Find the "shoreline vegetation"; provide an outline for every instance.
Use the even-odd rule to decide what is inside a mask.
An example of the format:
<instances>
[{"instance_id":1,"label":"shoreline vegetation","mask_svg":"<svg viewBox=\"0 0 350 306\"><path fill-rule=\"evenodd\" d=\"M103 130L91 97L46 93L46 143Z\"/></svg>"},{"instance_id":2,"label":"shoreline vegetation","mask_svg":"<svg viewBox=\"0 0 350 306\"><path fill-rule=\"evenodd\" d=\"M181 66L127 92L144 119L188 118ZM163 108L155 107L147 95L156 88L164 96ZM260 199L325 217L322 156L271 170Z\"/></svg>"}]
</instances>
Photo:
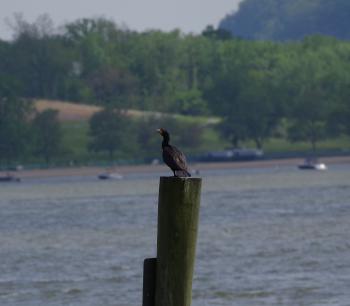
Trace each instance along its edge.
<instances>
[{"instance_id":1,"label":"shoreline vegetation","mask_svg":"<svg viewBox=\"0 0 350 306\"><path fill-rule=\"evenodd\" d=\"M274 156L294 151L299 154L310 150L332 155L336 150L347 153L350 147L350 105L348 100L350 79L349 42L330 37L317 35L306 37L299 41L282 43L241 39L210 27L197 35L187 35L178 30L167 32L157 31L133 32L105 18L81 18L56 29L46 14L32 23L18 16L14 20L14 40L0 42L0 55L7 59L1 67L0 88L2 119L0 141L0 165L7 168L19 165L88 165L116 160L131 163L147 162L157 157L159 145L153 131L160 127L167 128L173 135L172 142L190 157L231 148L256 148Z\"/></svg>"},{"instance_id":2,"label":"shoreline vegetation","mask_svg":"<svg viewBox=\"0 0 350 306\"><path fill-rule=\"evenodd\" d=\"M239 162L218 162L196 163L189 164L191 171L199 171L199 176L201 171L212 170L238 169L269 168L274 168L286 166L293 166L297 167L298 164L302 163L303 159L301 158L289 158L285 159L262 160ZM107 169L103 167L68 167L66 168L58 168L40 169L22 170L15 173L22 178L39 178L62 177L97 176ZM157 165L145 164L143 165L127 165L115 166L110 168L122 175L134 174L151 173L169 172L169 177L171 174L166 166L162 164ZM343 156L339 157L325 157L321 160L328 165L345 164L350 164L350 156ZM0 172L0 176L8 172Z\"/></svg>"},{"instance_id":3,"label":"shoreline vegetation","mask_svg":"<svg viewBox=\"0 0 350 306\"><path fill-rule=\"evenodd\" d=\"M62 125L64 147L70 151L63 151L60 158L55 158L48 168L39 160L27 160L22 162L12 163L7 167L0 168L0 176L6 174L6 168L15 168L15 164L23 164L25 170L15 174L21 177L41 177L97 175L106 172L111 163L105 155L88 152L87 148L90 140L88 125L89 119L95 114L101 111L102 107L65 101L38 99L34 99L34 106L36 111L40 113L49 110L57 111L59 121ZM214 116L192 116L126 109L123 113L131 119L170 116L181 123L186 123L190 122L200 124L203 130L202 142L196 149L183 147L192 163L194 170L218 169L227 168L266 167L290 164L298 165L304 157L310 154L310 144L303 142L289 142L285 139L277 138L271 139L264 144L265 159L249 162L201 162L199 157L205 153L229 147L229 143L218 134L217 126L222 119ZM159 143L155 142L150 149L157 148L152 153L152 158L136 160L116 157L115 160L119 160L113 170L124 175L130 173L161 172L166 170L160 165L151 165L146 162L155 159L158 154ZM323 160L338 156L340 161L344 160L343 156L349 155L350 142L347 136L319 142L316 154ZM254 143L249 141L242 143L244 148L254 148ZM154 140L158 141L155 134Z\"/></svg>"},{"instance_id":4,"label":"shoreline vegetation","mask_svg":"<svg viewBox=\"0 0 350 306\"><path fill-rule=\"evenodd\" d=\"M162 126L172 132L172 142L190 157L227 148L257 148L276 157L277 153L315 151L348 151L350 147L349 104L348 100L350 79L349 42L330 37L317 35L306 37L302 40L283 43L246 40L210 27L197 35L187 35L178 30L168 32L156 31L134 32L102 17L79 19L56 28L47 14L30 23L19 16L13 20L14 38L10 41L0 41L0 55L7 59L0 68L0 92L3 118L0 139L0 164L9 167L16 165L70 165L71 161L79 165L116 160L123 162L146 162L158 156L157 140L152 132Z\"/></svg>"},{"instance_id":5,"label":"shoreline vegetation","mask_svg":"<svg viewBox=\"0 0 350 306\"><path fill-rule=\"evenodd\" d=\"M52 109L58 112L58 119L62 125L63 139L64 148L68 148L69 152L65 152L64 157L56 159L53 164L57 163L61 165L68 160L76 160L82 163L93 162L97 161L104 162L108 162L108 158L103 153L95 154L87 150L88 145L91 140L91 135L89 135L89 121L93 115L101 111L102 107L85 104L79 104L72 102L52 100L36 99L34 103L36 111L41 112ZM185 144L180 144L183 140L176 139L176 144L182 147L188 156L196 157L211 151L218 151L232 147L232 143L226 138L221 135L219 128L222 118L213 116L200 116L182 115L175 113L165 113L153 111L143 111L132 109L121 110L125 116L134 123L141 120L153 119L157 121L161 118L167 118L172 122L167 124L172 126L175 120L178 125L175 129L179 133L179 126L191 124L199 126L201 131L197 145L194 147L188 147L188 138ZM269 158L288 158L303 156L309 152L311 148L307 141L290 141L284 137L280 136L275 136L267 140L264 144L263 150ZM344 135L325 140L319 140L317 144L318 145L317 154L330 156L343 154L350 150L350 139ZM255 148L255 143L250 140L240 142L240 147L245 148ZM145 160L150 160L157 157L156 152L154 152ZM116 159L127 160L125 155L116 157ZM160 128L157 124L153 129ZM135 158L132 156L129 162ZM184 136L180 133L180 138ZM154 140L146 140L149 142ZM36 163L36 161L28 163Z\"/></svg>"}]
</instances>

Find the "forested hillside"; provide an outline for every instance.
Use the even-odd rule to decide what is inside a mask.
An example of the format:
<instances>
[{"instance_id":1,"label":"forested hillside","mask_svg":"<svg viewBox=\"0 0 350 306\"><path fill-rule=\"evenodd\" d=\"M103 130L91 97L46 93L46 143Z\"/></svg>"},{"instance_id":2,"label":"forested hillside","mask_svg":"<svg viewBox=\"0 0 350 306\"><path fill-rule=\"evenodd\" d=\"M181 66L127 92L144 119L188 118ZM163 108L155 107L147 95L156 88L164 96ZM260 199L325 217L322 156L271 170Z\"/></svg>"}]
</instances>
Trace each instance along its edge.
<instances>
[{"instance_id":1,"label":"forested hillside","mask_svg":"<svg viewBox=\"0 0 350 306\"><path fill-rule=\"evenodd\" d=\"M340 39L350 39L350 32L348 31L350 24L350 1L346 0L249 0L245 0L241 3L238 11L225 17L221 22L219 27L229 31L236 36L251 39L276 40L299 40L308 35L322 34L336 37Z\"/></svg>"},{"instance_id":2,"label":"forested hillside","mask_svg":"<svg viewBox=\"0 0 350 306\"><path fill-rule=\"evenodd\" d=\"M164 125L174 131L174 141L188 151L199 154L210 137L214 139L213 132L207 133L207 126L199 119L176 122L170 118L157 117L139 120L122 120L127 114L122 109L136 109L180 114L190 116L217 116L221 123L215 127L227 144L236 147L248 142L262 149L270 139L280 139L294 143L299 141L308 142L314 149L320 140L350 135L350 43L329 37L313 36L295 43L280 43L264 41L250 41L231 38L221 31L209 27L200 35L185 35L178 31L168 33L157 31L137 33L119 27L111 21L103 19L83 19L68 24L58 31L48 25L49 20L45 18L32 24L21 21L13 41L0 41L0 163L41 155L48 161L44 145L48 146L52 140L46 131L57 130L55 143L61 136L57 113L49 112L33 121L38 127L32 126L32 118L37 116L30 101L34 99L60 100L99 106L107 109L106 118L97 114L97 121L110 120L110 126L123 130L121 134L108 135L108 128L99 131L117 142L110 155L126 159L150 157L157 155L159 139L154 137L154 128ZM84 138L71 140L68 147L55 150L59 157L79 159L81 155L88 156L106 148L93 142L94 133L86 122ZM79 154L71 153L77 143L81 143ZM73 137L76 130L70 126L67 137ZM49 128L39 127L47 123Z\"/></svg>"}]
</instances>

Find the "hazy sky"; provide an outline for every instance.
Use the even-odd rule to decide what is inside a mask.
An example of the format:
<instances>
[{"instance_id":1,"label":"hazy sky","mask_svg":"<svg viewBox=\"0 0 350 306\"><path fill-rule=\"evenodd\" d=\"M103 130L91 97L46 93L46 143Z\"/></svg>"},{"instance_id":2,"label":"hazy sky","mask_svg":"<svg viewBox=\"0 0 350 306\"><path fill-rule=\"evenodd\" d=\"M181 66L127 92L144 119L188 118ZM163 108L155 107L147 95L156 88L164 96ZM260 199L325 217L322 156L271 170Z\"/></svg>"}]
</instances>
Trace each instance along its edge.
<instances>
[{"instance_id":1,"label":"hazy sky","mask_svg":"<svg viewBox=\"0 0 350 306\"><path fill-rule=\"evenodd\" d=\"M209 24L216 26L221 19L227 14L237 9L238 3L242 0L129 0L20 0L0 0L1 5L0 16L0 37L5 39L11 38L11 31L5 20L7 18L12 18L14 13L22 13L26 21L33 22L39 15L47 13L52 19L57 27L58 26L68 21L73 21L82 17L98 17L102 16L113 20L118 24L124 24L129 28L133 30L142 31L148 29L159 29L167 31L178 28L187 33L191 32L196 33L200 32Z\"/></svg>"}]
</instances>

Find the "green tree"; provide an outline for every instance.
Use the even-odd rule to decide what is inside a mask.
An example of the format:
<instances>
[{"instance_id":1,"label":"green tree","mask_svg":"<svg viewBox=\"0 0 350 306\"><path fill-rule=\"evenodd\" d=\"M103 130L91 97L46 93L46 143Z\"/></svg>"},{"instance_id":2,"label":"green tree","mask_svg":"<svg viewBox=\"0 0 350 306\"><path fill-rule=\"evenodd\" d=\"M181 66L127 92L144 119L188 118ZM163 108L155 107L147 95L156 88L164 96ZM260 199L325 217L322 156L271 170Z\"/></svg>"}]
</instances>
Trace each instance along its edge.
<instances>
[{"instance_id":1,"label":"green tree","mask_svg":"<svg viewBox=\"0 0 350 306\"><path fill-rule=\"evenodd\" d=\"M288 139L293 142L298 141L308 141L311 145L312 151L315 152L317 142L328 137L330 135L327 131L327 118L330 109L329 104L329 99L320 82L315 83L307 82L305 81L304 85L300 84L300 93L296 96L290 112L289 118Z\"/></svg>"},{"instance_id":2,"label":"green tree","mask_svg":"<svg viewBox=\"0 0 350 306\"><path fill-rule=\"evenodd\" d=\"M316 146L317 142L327 137L326 123L324 109L322 110L319 109L319 105L320 93L311 89L309 90L311 91L303 93L299 100L297 105L294 107L292 115L293 116L290 121L290 125L288 129L288 139L293 142L300 141L308 141L311 145L312 151L316 153Z\"/></svg>"},{"instance_id":3,"label":"green tree","mask_svg":"<svg viewBox=\"0 0 350 306\"><path fill-rule=\"evenodd\" d=\"M221 40L225 40L232 39L233 37L230 31L225 30L220 28L216 29L211 25L209 25L202 31L202 35L210 39Z\"/></svg>"},{"instance_id":4,"label":"green tree","mask_svg":"<svg viewBox=\"0 0 350 306\"><path fill-rule=\"evenodd\" d=\"M55 33L53 27L52 22L47 15L43 15L37 19L34 23L29 23L25 21L20 17L15 18L14 34L15 38L12 43L7 58L7 63L5 72L15 77L22 84L23 96L33 98L67 98L68 89L66 84L72 70L72 50L66 46L64 39Z\"/></svg>"},{"instance_id":5,"label":"green tree","mask_svg":"<svg viewBox=\"0 0 350 306\"><path fill-rule=\"evenodd\" d=\"M91 139L89 146L89 150L96 152L107 152L111 162L114 159L117 152L121 155L127 150L128 146L132 146L133 140L133 133L131 133L128 119L125 114L119 111L110 109L106 109L94 114L89 121L89 132Z\"/></svg>"},{"instance_id":6,"label":"green tree","mask_svg":"<svg viewBox=\"0 0 350 306\"><path fill-rule=\"evenodd\" d=\"M33 121L33 129L35 137L34 147L35 153L44 158L45 161L48 167L54 157L59 155L62 151L62 135L61 125L58 118L58 110L48 109L38 114L37 113Z\"/></svg>"},{"instance_id":7,"label":"green tree","mask_svg":"<svg viewBox=\"0 0 350 306\"><path fill-rule=\"evenodd\" d=\"M332 136L345 135L350 136L350 101L349 97L350 91L350 85L346 82L342 84L342 85L338 95L337 94L334 98L335 103L331 106L327 119L327 128Z\"/></svg>"},{"instance_id":8,"label":"green tree","mask_svg":"<svg viewBox=\"0 0 350 306\"><path fill-rule=\"evenodd\" d=\"M137 92L137 80L128 70L124 70L110 67L104 67L91 73L86 82L93 91L95 103L104 105L104 106L124 108L131 107L134 103L135 96Z\"/></svg>"},{"instance_id":9,"label":"green tree","mask_svg":"<svg viewBox=\"0 0 350 306\"><path fill-rule=\"evenodd\" d=\"M0 77L0 164L5 162L8 166L12 162L17 161L28 153L27 149L30 141L29 127L28 125L29 117L32 111L32 105L31 100L20 98L15 94L19 89L17 83L8 77Z\"/></svg>"},{"instance_id":10,"label":"green tree","mask_svg":"<svg viewBox=\"0 0 350 306\"><path fill-rule=\"evenodd\" d=\"M278 85L276 78L278 61L274 53L278 50L274 44L266 42L255 43L240 41L229 41L222 44L219 51L221 69L219 70L210 87L207 88L206 95L207 99L210 100L210 106L215 112L223 117L223 121L219 128L223 135L232 143L234 147L238 147L240 142L247 139L253 140L256 144L257 148L262 148L264 141L270 137L277 126L283 115L278 96L274 94Z\"/></svg>"}]
</instances>

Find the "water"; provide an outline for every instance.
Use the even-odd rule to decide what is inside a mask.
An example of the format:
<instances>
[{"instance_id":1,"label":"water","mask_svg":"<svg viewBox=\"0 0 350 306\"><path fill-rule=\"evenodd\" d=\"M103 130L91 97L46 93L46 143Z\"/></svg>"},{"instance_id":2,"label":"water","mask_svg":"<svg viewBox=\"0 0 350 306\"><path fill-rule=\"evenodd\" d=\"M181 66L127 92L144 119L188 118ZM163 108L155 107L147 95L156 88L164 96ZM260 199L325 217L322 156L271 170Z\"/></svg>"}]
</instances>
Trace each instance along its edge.
<instances>
[{"instance_id":1,"label":"water","mask_svg":"<svg viewBox=\"0 0 350 306\"><path fill-rule=\"evenodd\" d=\"M326 172L300 171L291 167L203 172L203 185L197 253L193 291L193 306L270 305L350 305L350 166L333 166ZM158 179L157 175L132 175L121 181L99 181L92 177L27 180L17 184L0 184L0 306L56 306L60 305L89 306L132 306L141 305L142 285L142 264L144 257L155 257Z\"/></svg>"}]
</instances>

